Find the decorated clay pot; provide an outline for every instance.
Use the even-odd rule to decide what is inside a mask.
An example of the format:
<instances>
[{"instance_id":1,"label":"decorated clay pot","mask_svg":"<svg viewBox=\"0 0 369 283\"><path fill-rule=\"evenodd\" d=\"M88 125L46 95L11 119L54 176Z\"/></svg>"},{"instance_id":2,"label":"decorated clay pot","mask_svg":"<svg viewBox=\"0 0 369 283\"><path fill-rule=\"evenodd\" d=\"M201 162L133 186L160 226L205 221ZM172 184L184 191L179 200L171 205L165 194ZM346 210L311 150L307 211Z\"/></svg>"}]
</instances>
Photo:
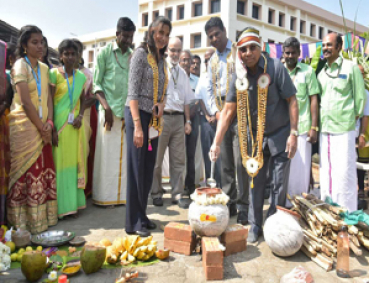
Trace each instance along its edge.
<instances>
[{"instance_id":1,"label":"decorated clay pot","mask_svg":"<svg viewBox=\"0 0 369 283\"><path fill-rule=\"evenodd\" d=\"M221 198L223 192L219 189L201 188L203 189L197 189L191 197L194 200L191 204L188 211L188 216L189 222L193 230L197 235L202 236L206 236L213 237L220 236L224 232L228 225L229 219L229 211L226 205L227 199L224 202ZM215 200L219 200L217 204ZM203 198L206 197L206 200Z\"/></svg>"},{"instance_id":2,"label":"decorated clay pot","mask_svg":"<svg viewBox=\"0 0 369 283\"><path fill-rule=\"evenodd\" d=\"M304 237L302 229L298 222L300 215L294 212L289 210L282 207L277 206L277 212L273 215L269 217L266 221L264 225L264 237L266 242L273 253L279 256L284 257L292 256L299 251L303 243L303 237Z\"/></svg>"}]
</instances>

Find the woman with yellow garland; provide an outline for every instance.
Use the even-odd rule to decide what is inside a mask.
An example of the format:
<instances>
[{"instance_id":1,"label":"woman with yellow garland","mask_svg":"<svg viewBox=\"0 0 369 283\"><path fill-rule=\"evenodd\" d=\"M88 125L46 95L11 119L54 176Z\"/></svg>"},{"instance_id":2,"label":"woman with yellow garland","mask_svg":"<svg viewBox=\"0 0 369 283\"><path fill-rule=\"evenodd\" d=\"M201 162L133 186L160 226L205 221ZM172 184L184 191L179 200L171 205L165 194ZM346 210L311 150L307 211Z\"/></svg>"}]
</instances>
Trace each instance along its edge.
<instances>
[{"instance_id":1,"label":"woman with yellow garland","mask_svg":"<svg viewBox=\"0 0 369 283\"><path fill-rule=\"evenodd\" d=\"M168 82L167 68L165 62L164 54L167 48L170 33L172 28L170 20L165 17L160 16L151 24L143 42L132 55L130 66L129 83L128 94L125 113L127 145L127 173L126 230L127 234L136 234L143 237L149 236L151 232L147 231L155 229L156 225L148 219L146 212L148 197L151 188L153 177L153 173L156 157L158 141L158 137L161 132L161 118L163 114L165 94Z\"/></svg>"}]
</instances>

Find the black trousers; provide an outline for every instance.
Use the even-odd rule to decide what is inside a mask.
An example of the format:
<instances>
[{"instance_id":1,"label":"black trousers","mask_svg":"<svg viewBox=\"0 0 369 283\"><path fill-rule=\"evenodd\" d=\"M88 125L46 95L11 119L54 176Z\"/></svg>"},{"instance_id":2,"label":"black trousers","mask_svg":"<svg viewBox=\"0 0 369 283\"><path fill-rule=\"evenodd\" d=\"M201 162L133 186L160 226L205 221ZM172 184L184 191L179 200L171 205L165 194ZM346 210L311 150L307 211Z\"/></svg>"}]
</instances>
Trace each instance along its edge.
<instances>
[{"instance_id":1,"label":"black trousers","mask_svg":"<svg viewBox=\"0 0 369 283\"><path fill-rule=\"evenodd\" d=\"M270 205L267 215L271 215L275 213L276 209L276 205L285 206L288 185L290 162L285 151L281 152L272 157L267 144L263 151L264 165L254 179L254 188L250 190L250 200L251 198L249 213L249 221L252 225L251 230L256 233L262 230L263 216L264 194L268 179L267 178L267 173L269 169L269 176L271 180Z\"/></svg>"},{"instance_id":2,"label":"black trousers","mask_svg":"<svg viewBox=\"0 0 369 283\"><path fill-rule=\"evenodd\" d=\"M192 130L190 134L191 135L186 135L186 150L187 162L186 164L187 168L187 172L185 180L185 185L188 189L190 193L194 192L195 188L195 159L196 147L198 139L199 129L199 116L197 112L194 117L191 120L191 124Z\"/></svg>"},{"instance_id":3,"label":"black trousers","mask_svg":"<svg viewBox=\"0 0 369 283\"><path fill-rule=\"evenodd\" d=\"M126 215L126 223L125 228L126 232L135 232L147 227L146 226L149 222L146 211L149 193L151 189L153 178L153 174L156 158L158 142L158 138L151 140L152 151L148 151L148 129L152 114L140 110L140 116L142 128L144 136L143 145L141 148L136 148L133 142L134 130L134 124L131 113L130 108L126 107L125 111L127 150L127 180Z\"/></svg>"},{"instance_id":4,"label":"black trousers","mask_svg":"<svg viewBox=\"0 0 369 283\"><path fill-rule=\"evenodd\" d=\"M237 119L231 125L227 131L222 142L221 147L221 152L220 156L221 160L221 179L222 189L230 198L231 204L237 204L237 208L239 211L243 211L247 212L249 209L249 199L248 176L245 169L242 164L242 160L239 147L238 126ZM236 183L236 177L237 175L238 189Z\"/></svg>"},{"instance_id":5,"label":"black trousers","mask_svg":"<svg viewBox=\"0 0 369 283\"><path fill-rule=\"evenodd\" d=\"M201 142L203 157L205 168L206 179L210 178L211 170L211 162L209 156L210 149L213 143L214 137L215 139L216 127L217 123L211 124L207 121L204 115L200 115L201 135ZM218 159L215 165L214 172L214 179L216 180L218 188L219 187L221 187L221 158L218 158Z\"/></svg>"}]
</instances>

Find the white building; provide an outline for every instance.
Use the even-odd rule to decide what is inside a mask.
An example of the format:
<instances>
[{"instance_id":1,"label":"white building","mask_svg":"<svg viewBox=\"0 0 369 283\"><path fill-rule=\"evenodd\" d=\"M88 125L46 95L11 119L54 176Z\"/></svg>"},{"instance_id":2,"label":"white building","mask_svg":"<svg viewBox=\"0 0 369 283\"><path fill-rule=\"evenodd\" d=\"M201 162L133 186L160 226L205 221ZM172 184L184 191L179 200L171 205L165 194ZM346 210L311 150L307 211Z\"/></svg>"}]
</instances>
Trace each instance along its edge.
<instances>
[{"instance_id":1,"label":"white building","mask_svg":"<svg viewBox=\"0 0 369 283\"><path fill-rule=\"evenodd\" d=\"M177 36L182 39L184 49L190 49L195 54L203 55L210 45L204 29L206 22L213 16L221 17L230 39L234 41L238 32L248 26L254 26L260 30L260 34L265 42L282 42L290 36L294 36L304 43L320 41L328 33L332 31L344 34L345 30L342 17L301 0L138 0L139 12L136 24L137 28L134 41L136 47L141 42L149 24L159 15L167 16L172 22L173 27L171 36ZM86 35L79 38L85 46L84 56L85 65L93 70L96 55L103 46L108 42L115 40L115 29ZM357 24L356 29L358 33L367 31L367 27ZM355 30L353 21L345 20L349 30Z\"/></svg>"}]
</instances>

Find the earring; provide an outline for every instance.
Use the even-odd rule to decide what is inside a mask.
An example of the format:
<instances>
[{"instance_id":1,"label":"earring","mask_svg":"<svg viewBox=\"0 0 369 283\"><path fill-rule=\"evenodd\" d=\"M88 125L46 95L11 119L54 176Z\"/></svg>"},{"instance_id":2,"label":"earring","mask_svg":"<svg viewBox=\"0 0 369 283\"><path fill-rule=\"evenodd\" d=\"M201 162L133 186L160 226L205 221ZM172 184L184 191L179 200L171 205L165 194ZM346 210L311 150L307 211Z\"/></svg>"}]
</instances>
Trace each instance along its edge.
<instances>
[{"instance_id":1,"label":"earring","mask_svg":"<svg viewBox=\"0 0 369 283\"><path fill-rule=\"evenodd\" d=\"M26 48L24 51L24 54L27 54Z\"/></svg>"}]
</instances>

